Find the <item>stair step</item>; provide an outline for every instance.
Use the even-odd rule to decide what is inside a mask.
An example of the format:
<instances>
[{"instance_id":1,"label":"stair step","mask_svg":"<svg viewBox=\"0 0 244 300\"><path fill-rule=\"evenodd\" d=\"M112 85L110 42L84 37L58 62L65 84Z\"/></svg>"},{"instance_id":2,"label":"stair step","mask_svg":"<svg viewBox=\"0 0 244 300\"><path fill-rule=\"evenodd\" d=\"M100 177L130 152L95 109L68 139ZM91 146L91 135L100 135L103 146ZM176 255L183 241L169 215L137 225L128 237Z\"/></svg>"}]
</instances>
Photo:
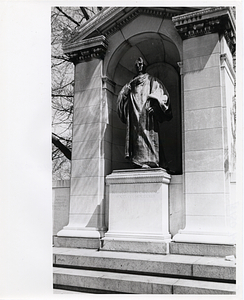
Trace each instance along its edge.
<instances>
[{"instance_id":1,"label":"stair step","mask_svg":"<svg viewBox=\"0 0 244 300\"><path fill-rule=\"evenodd\" d=\"M60 268L54 267L53 281L55 286L63 286L70 289L73 287L76 289L86 289L115 292L115 293L138 294L235 294L235 285L230 283L213 282L181 279L151 276L144 275L126 274L78 269Z\"/></svg>"},{"instance_id":2,"label":"stair step","mask_svg":"<svg viewBox=\"0 0 244 300\"><path fill-rule=\"evenodd\" d=\"M90 294L88 293L82 292L69 290L59 289L53 289L53 294L82 294L80 293L85 294Z\"/></svg>"},{"instance_id":3,"label":"stair step","mask_svg":"<svg viewBox=\"0 0 244 300\"><path fill-rule=\"evenodd\" d=\"M200 279L206 280L235 282L236 277L235 261L227 261L223 258L217 257L208 257L168 254L170 255L163 255L131 253L121 252L99 251L91 249L55 248L53 250L54 256L53 260L55 266L63 266L76 267L91 269L119 272L138 273L148 275L162 275L170 277Z\"/></svg>"}]
</instances>

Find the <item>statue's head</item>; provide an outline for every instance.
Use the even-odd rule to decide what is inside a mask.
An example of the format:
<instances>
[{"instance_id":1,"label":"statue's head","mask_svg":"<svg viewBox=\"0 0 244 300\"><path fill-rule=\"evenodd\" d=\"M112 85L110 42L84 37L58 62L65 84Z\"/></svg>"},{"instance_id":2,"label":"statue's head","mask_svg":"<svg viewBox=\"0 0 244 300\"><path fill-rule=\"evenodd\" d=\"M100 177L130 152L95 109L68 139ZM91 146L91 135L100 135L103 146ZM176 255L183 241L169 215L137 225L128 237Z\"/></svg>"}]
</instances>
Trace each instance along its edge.
<instances>
[{"instance_id":1,"label":"statue's head","mask_svg":"<svg viewBox=\"0 0 244 300\"><path fill-rule=\"evenodd\" d=\"M135 62L135 66L138 73L138 74L145 73L145 71L146 67L144 63L143 58L139 57Z\"/></svg>"}]
</instances>

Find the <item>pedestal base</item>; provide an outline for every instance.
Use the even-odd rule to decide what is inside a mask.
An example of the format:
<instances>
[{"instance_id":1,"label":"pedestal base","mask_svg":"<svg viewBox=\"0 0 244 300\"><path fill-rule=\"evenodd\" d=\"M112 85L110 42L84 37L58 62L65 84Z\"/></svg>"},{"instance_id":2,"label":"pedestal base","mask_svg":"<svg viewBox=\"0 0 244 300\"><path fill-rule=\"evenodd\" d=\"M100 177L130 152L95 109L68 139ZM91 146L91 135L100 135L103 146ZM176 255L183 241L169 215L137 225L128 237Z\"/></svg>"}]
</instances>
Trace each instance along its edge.
<instances>
[{"instance_id":1,"label":"pedestal base","mask_svg":"<svg viewBox=\"0 0 244 300\"><path fill-rule=\"evenodd\" d=\"M157 253L164 254L168 253L168 244L171 237L168 230L168 186L171 177L161 168L154 169L140 169L133 170L115 171L105 179L108 186L108 200L109 214L108 231L102 241L102 250L151 253Z\"/></svg>"},{"instance_id":2,"label":"pedestal base","mask_svg":"<svg viewBox=\"0 0 244 300\"><path fill-rule=\"evenodd\" d=\"M134 240L124 239L115 238L117 239L104 238L103 240L102 238L101 250L111 251L128 252L141 253L162 254L168 254L169 252L169 244L171 240L165 240L161 241L155 240Z\"/></svg>"}]
</instances>

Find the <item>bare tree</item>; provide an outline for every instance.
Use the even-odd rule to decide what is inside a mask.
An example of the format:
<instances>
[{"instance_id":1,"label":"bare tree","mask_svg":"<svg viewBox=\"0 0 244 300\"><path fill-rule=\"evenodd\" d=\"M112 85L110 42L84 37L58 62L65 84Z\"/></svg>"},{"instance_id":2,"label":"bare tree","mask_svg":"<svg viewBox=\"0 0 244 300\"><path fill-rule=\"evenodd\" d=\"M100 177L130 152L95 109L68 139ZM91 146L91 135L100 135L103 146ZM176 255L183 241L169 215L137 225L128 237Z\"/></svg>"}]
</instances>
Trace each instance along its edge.
<instances>
[{"instance_id":1,"label":"bare tree","mask_svg":"<svg viewBox=\"0 0 244 300\"><path fill-rule=\"evenodd\" d=\"M103 8L99 7L53 7L51 11L51 44L52 92L52 142L53 180L64 179L70 179L70 163L72 147L72 129L73 105L74 70L73 65L66 56L62 53L62 43L66 33L75 31L79 26L88 20L92 16L98 13Z\"/></svg>"}]
</instances>

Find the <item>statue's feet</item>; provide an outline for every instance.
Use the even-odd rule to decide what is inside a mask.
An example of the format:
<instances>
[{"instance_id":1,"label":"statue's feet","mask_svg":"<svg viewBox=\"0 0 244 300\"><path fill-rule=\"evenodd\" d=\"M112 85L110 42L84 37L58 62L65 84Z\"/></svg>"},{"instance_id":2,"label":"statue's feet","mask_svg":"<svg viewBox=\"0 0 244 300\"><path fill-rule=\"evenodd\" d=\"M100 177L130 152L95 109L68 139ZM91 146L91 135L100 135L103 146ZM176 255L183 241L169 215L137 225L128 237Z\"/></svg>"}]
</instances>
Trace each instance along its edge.
<instances>
[{"instance_id":1,"label":"statue's feet","mask_svg":"<svg viewBox=\"0 0 244 300\"><path fill-rule=\"evenodd\" d=\"M150 165L144 164L143 163L142 168L147 168L147 169L152 167L148 166Z\"/></svg>"}]
</instances>

